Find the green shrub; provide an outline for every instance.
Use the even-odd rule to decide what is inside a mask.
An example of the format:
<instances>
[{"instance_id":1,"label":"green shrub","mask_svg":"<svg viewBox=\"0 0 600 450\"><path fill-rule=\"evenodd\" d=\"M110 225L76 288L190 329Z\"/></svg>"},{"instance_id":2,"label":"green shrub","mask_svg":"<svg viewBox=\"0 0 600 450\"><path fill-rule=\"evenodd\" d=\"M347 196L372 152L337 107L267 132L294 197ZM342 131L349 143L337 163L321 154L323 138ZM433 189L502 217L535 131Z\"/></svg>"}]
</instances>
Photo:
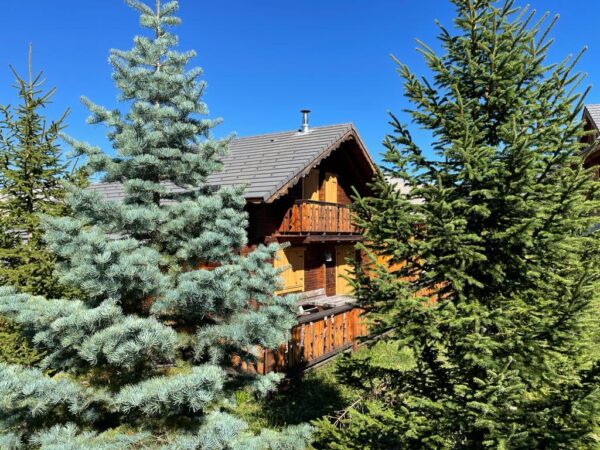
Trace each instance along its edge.
<instances>
[{"instance_id":1,"label":"green shrub","mask_svg":"<svg viewBox=\"0 0 600 450\"><path fill-rule=\"evenodd\" d=\"M40 358L40 354L30 346L26 338L19 327L11 321L0 315L0 362L11 364L31 365L36 363Z\"/></svg>"}]
</instances>

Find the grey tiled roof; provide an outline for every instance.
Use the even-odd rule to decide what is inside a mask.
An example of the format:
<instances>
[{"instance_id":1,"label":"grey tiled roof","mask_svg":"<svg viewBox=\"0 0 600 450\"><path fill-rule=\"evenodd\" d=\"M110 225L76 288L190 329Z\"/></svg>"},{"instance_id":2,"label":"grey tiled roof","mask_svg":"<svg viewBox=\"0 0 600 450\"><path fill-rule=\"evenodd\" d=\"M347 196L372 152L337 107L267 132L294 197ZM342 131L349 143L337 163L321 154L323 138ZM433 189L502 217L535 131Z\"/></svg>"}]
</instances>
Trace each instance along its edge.
<instances>
[{"instance_id":1,"label":"grey tiled roof","mask_svg":"<svg viewBox=\"0 0 600 450\"><path fill-rule=\"evenodd\" d=\"M585 111L593 123L593 124L596 129L596 130L600 131L600 104L590 104L585 106Z\"/></svg>"},{"instance_id":2,"label":"grey tiled roof","mask_svg":"<svg viewBox=\"0 0 600 450\"><path fill-rule=\"evenodd\" d=\"M223 170L208 177L207 183L214 186L229 185L246 185L245 198L250 199L258 199L266 201L287 184L302 175L331 151L335 149L350 132L359 137L351 123L337 125L314 127L307 132L289 131L233 139L229 146L229 154L223 158ZM89 187L100 192L108 199L119 200L123 198L123 192L120 183L95 183ZM178 186L170 185L174 191L183 191Z\"/></svg>"},{"instance_id":3,"label":"grey tiled roof","mask_svg":"<svg viewBox=\"0 0 600 450\"><path fill-rule=\"evenodd\" d=\"M119 201L123 199L124 195L124 191L121 183L117 182L100 182L96 183L89 184L88 190L89 189L96 191L102 194L105 199L113 201ZM171 192L185 192L185 189L179 187L172 183L167 183L163 184L168 187ZM171 201L168 200L164 203L168 203Z\"/></svg>"}]
</instances>

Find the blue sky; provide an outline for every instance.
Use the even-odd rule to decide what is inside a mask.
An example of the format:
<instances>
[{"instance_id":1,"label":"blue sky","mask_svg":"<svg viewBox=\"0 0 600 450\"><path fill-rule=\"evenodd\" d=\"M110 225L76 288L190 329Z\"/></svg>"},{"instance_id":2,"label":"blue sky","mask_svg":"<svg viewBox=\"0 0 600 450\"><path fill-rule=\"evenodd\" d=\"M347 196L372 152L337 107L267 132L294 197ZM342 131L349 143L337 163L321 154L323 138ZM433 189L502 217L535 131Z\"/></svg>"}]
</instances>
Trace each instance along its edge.
<instances>
[{"instance_id":1,"label":"blue sky","mask_svg":"<svg viewBox=\"0 0 600 450\"><path fill-rule=\"evenodd\" d=\"M384 135L389 132L387 111L399 112L407 105L402 96L401 84L389 55L393 54L419 74L427 74L422 59L415 51L415 37L435 47L437 31L434 18L450 26L454 11L451 3L444 0L254 0L221 1L181 0L180 13L184 24L178 28L181 49L194 49L199 53L195 63L204 68L208 89L205 97L212 117L222 117L225 121L214 133L219 136L235 133L241 136L298 128L300 121L299 109L312 108L311 126L353 121L373 155L378 159ZM2 46L0 50L0 104L14 102L13 78L7 64L13 64L21 73L25 74L28 42L33 43L34 69L44 69L48 85L58 89L54 102L48 109L48 117L57 117L67 106L72 109L66 131L75 137L100 145L109 152L102 127L86 125L87 112L78 100L82 94L109 108L118 106L107 57L110 48L129 49L134 35L140 33L136 14L120 0L30 0L6 2L3 6ZM535 0L528 2L537 10L561 14L553 33L557 41L550 54L552 62L587 45L589 49L578 67L588 74L588 83L596 86L588 98L588 103L600 103L600 33L598 25L600 2L593 0ZM426 146L426 135L415 130L416 138Z\"/></svg>"}]
</instances>

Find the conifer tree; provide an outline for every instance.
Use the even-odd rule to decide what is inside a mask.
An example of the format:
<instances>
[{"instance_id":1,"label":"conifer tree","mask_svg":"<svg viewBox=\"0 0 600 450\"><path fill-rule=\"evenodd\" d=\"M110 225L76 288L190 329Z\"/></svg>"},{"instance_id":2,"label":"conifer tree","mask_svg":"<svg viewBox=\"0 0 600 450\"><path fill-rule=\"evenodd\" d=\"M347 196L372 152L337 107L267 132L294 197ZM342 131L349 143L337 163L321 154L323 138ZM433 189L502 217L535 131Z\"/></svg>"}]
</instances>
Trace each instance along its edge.
<instances>
[{"instance_id":1,"label":"conifer tree","mask_svg":"<svg viewBox=\"0 0 600 450\"><path fill-rule=\"evenodd\" d=\"M408 112L413 124L432 133L433 153L421 148L412 138L408 127L392 116L393 133L385 140L387 177L405 179L411 191L404 195L383 177L374 182L375 196L358 199L356 213L365 233L366 250L379 261L368 274L362 274L356 287L358 298L367 309L375 333L382 333L370 351L348 361L343 368L344 380L364 390L360 405L346 412L342 427L327 425L322 431L324 448L505 449L590 448L596 445L593 432L599 420L599 364L591 349L593 332L600 327L598 311L599 237L597 232L598 184L582 166L581 82L584 76L574 71L578 56L553 65L547 62L552 24L511 1L453 0L457 14L453 28L440 27L441 56L421 42L419 48L433 76L420 78L398 61L406 97L414 105Z\"/></svg>"},{"instance_id":2,"label":"conifer tree","mask_svg":"<svg viewBox=\"0 0 600 450\"><path fill-rule=\"evenodd\" d=\"M41 355L36 351L23 334L19 327L0 315L0 363L16 364L31 365L36 363L41 359Z\"/></svg>"},{"instance_id":3,"label":"conifer tree","mask_svg":"<svg viewBox=\"0 0 600 450\"><path fill-rule=\"evenodd\" d=\"M206 186L206 177L221 167L220 157L226 153L228 140L213 140L211 130L219 122L207 119L200 69L186 67L196 53L176 51L178 38L168 30L179 24L177 0L152 8L137 0L126 1L140 13L140 24L152 34L136 36L131 51L112 50L110 56L115 82L127 111L108 110L85 98L83 102L91 111L90 123L107 125L114 158L89 144L66 137L78 154L87 155L87 169L123 186L124 200L115 203L93 191L70 186L66 201L73 215L65 218L45 217L46 241L62 261L59 268L61 282L78 286L84 294L81 300L50 299L18 293L6 286L0 292L0 313L8 315L31 335L37 348L46 352L39 368L0 365L0 423L2 448L53 448L278 449L301 449L307 445L308 426L250 434L244 422L233 415L235 392L243 388L261 396L276 387L278 375L260 376L237 371L233 358L252 361L256 346L277 347L294 322L294 297L273 295L280 283L277 270L270 263L278 246L260 246L246 255L240 254L247 242L245 204L242 188Z\"/></svg>"},{"instance_id":4,"label":"conifer tree","mask_svg":"<svg viewBox=\"0 0 600 450\"><path fill-rule=\"evenodd\" d=\"M58 140L68 111L56 120L47 123L42 111L51 101L55 88L44 91L43 86L42 71L33 76L30 47L29 62L29 75L26 81L11 67L15 77L20 102L16 107L1 106L0 133L0 259L0 283L15 286L24 292L54 296L63 295L66 287L60 286L55 275L55 257L48 251L42 238L43 232L40 222L40 215L62 215L65 210L64 198L65 190L61 182L70 178L69 164L62 158Z\"/></svg>"},{"instance_id":5,"label":"conifer tree","mask_svg":"<svg viewBox=\"0 0 600 450\"><path fill-rule=\"evenodd\" d=\"M0 107L2 115L0 125L0 284L10 284L25 292L55 296L74 293L72 289L59 284L55 274L56 258L47 248L42 238L43 231L40 222L40 214L60 215L65 212L64 196L65 190L62 181L73 178L68 162L64 161L57 140L68 110L58 120L47 123L42 111L50 101L55 92L53 88L44 93L42 73L33 76L31 45L29 51L29 77L26 81L11 67L16 80L16 87L20 102L15 108L8 105ZM20 328L4 317L0 317L0 362L32 364L39 360L39 354L29 346ZM79 181L84 182L86 177L81 177Z\"/></svg>"}]
</instances>

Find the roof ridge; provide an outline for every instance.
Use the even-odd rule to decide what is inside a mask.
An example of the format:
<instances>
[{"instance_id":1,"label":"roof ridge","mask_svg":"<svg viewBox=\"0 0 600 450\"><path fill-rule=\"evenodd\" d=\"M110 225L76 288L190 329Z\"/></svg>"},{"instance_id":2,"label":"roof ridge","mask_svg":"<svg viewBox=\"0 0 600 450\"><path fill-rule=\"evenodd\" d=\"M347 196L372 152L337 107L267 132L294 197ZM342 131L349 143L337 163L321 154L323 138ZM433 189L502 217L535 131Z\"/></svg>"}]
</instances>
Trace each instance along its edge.
<instances>
[{"instance_id":1,"label":"roof ridge","mask_svg":"<svg viewBox=\"0 0 600 450\"><path fill-rule=\"evenodd\" d=\"M294 134L305 135L310 134L311 130L323 129L336 127L349 126L354 128L353 122L343 122L343 123L324 125L310 127L308 133L303 133L298 130L290 130L271 132L259 134L243 136L237 136L232 139L237 140L254 138L267 136L274 135L288 134L292 133Z\"/></svg>"}]
</instances>

